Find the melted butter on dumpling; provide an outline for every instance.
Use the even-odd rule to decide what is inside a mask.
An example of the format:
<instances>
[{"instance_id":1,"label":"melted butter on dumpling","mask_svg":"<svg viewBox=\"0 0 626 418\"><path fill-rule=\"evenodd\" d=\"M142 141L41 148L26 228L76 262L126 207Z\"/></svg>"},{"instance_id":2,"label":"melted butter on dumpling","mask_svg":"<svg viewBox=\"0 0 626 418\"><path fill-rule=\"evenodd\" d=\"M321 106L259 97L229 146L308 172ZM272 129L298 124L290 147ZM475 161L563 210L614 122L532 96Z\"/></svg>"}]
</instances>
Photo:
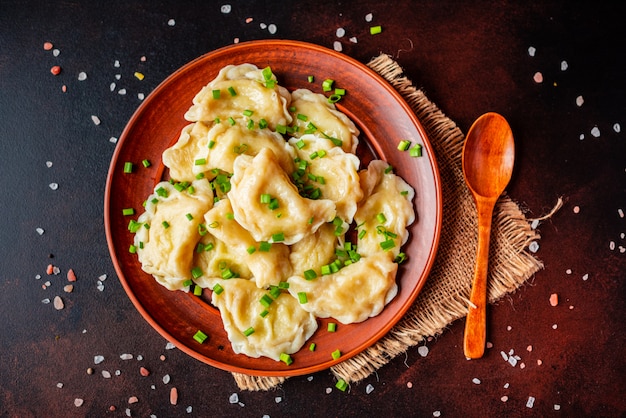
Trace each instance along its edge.
<instances>
[{"instance_id":1,"label":"melted butter on dumpling","mask_svg":"<svg viewBox=\"0 0 626 418\"><path fill-rule=\"evenodd\" d=\"M263 356L279 361L281 353L291 354L298 351L317 329L317 322L314 316L303 309L296 299L287 293L282 294L271 303L267 309L268 313L264 317L260 315L267 308L258 301L268 292L257 287L252 281L241 279L232 279L221 282L224 291L218 295L214 292L212 296L212 302L220 311L223 323L234 352L238 354L242 353L255 358ZM251 328L253 333L247 336L243 332Z\"/></svg>"},{"instance_id":2,"label":"melted butter on dumpling","mask_svg":"<svg viewBox=\"0 0 626 418\"><path fill-rule=\"evenodd\" d=\"M254 240L248 231L241 227L236 220L232 218L233 210L229 199L221 199L205 216L205 221L209 228L210 233L228 246L231 251L236 254L240 263L245 265L250 272L254 281L259 288L266 288L272 285L277 285L291 275L292 271L291 265L288 261L289 257L289 248L285 245L278 243L273 243L268 251L260 251L259 243ZM255 250L250 253L251 247Z\"/></svg>"},{"instance_id":3,"label":"melted butter on dumpling","mask_svg":"<svg viewBox=\"0 0 626 418\"><path fill-rule=\"evenodd\" d=\"M163 164L169 169L171 178L181 181L187 181L191 182L196 179L196 168L194 164L196 154L206 148L207 140L208 126L202 122L198 122L187 125L182 131L177 142L162 153Z\"/></svg>"},{"instance_id":4,"label":"melted butter on dumpling","mask_svg":"<svg viewBox=\"0 0 626 418\"><path fill-rule=\"evenodd\" d=\"M272 150L265 148L254 157L243 155L236 158L234 166L234 173L231 179L231 190L228 195L232 205L235 218L240 225L250 232L255 241L274 241L275 234L282 234L283 244L290 245L296 243L305 236L315 232L321 225L334 219L336 214L335 204L330 200L323 199L313 200L300 196L296 187L278 164ZM273 198L277 199L278 207L272 210L267 203L261 202L261 195L269 195Z\"/></svg>"},{"instance_id":5,"label":"melted butter on dumpling","mask_svg":"<svg viewBox=\"0 0 626 418\"><path fill-rule=\"evenodd\" d=\"M295 118L295 125L299 128L294 134L294 136L299 136L311 130L309 123L312 124L317 128L316 132L320 135L325 135L342 141L341 147L345 152L355 153L358 143L358 139L359 131L353 122L344 114L336 109L335 105L329 102L327 98L321 94L314 93L307 89L293 90L291 107L296 109L295 113L305 116L306 120L303 118ZM332 143L328 138L327 142Z\"/></svg>"},{"instance_id":6,"label":"melted butter on dumpling","mask_svg":"<svg viewBox=\"0 0 626 418\"><path fill-rule=\"evenodd\" d=\"M227 65L219 72L218 76L202 89L193 99L193 104L184 116L186 120L212 122L217 118L225 122L228 118L239 119L251 119L257 124L261 119L265 119L271 129L275 129L277 125L287 125L293 120L287 109L291 96L285 88L276 84L267 88L262 71L253 64ZM219 98L214 98L213 93L216 89L220 91ZM252 111L252 115L244 116L244 111Z\"/></svg>"},{"instance_id":7,"label":"melted butter on dumpling","mask_svg":"<svg viewBox=\"0 0 626 418\"><path fill-rule=\"evenodd\" d=\"M216 168L229 173L233 173L234 160L240 155L256 156L264 148L268 148L273 151L280 166L287 172L291 173L294 169L294 159L296 154L291 146L285 141L281 135L268 129L249 129L238 124L232 125L223 122L214 126L208 131L206 146L210 143L211 147L207 146L201 147L200 151L194 158L199 159L205 158L206 164L193 166L194 173L211 170Z\"/></svg>"},{"instance_id":8,"label":"melted butter on dumpling","mask_svg":"<svg viewBox=\"0 0 626 418\"><path fill-rule=\"evenodd\" d=\"M141 226L135 235L134 240L139 260L144 271L154 276L159 283L171 290L184 289L183 282L191 277L194 250L201 237L198 231L198 227L204 220L204 214L213 206L213 195L209 182L204 179L192 182L193 194L186 190L178 191L168 182L161 182L154 187L155 193L148 197L146 205L146 211L139 216L138 222L149 225L149 229Z\"/></svg>"},{"instance_id":9,"label":"melted butter on dumpling","mask_svg":"<svg viewBox=\"0 0 626 418\"><path fill-rule=\"evenodd\" d=\"M363 257L358 261L344 267L335 273L318 277L312 280L308 280L301 276L293 276L288 279L289 287L288 291L296 297L299 292L306 292L308 301L301 307L321 318L331 317L345 324L361 322L380 313L386 304L392 300L397 293L397 286L395 280L398 265L392 261L390 254L380 252L368 257Z\"/></svg>"},{"instance_id":10,"label":"melted butter on dumpling","mask_svg":"<svg viewBox=\"0 0 626 418\"><path fill-rule=\"evenodd\" d=\"M360 172L361 183L365 196L360 203L354 218L359 228L358 250L361 255L371 255L382 251L390 251L395 257L400 251L401 245L405 243L409 235L407 227L415 221L415 214L412 202L414 195L414 189L401 178L392 172L384 173L388 166L386 162L379 160L374 160L369 164L368 169ZM394 240L394 246L387 250L381 248L381 241ZM395 237L384 233L389 232L397 236ZM379 218L380 213L384 222Z\"/></svg>"},{"instance_id":11,"label":"melted butter on dumpling","mask_svg":"<svg viewBox=\"0 0 626 418\"><path fill-rule=\"evenodd\" d=\"M328 147L329 141L325 139L312 134L308 134L298 138L290 138L289 143L297 149L298 157L309 162L307 171L317 179L308 181L312 186L320 188L322 198L331 200L335 202L338 216L349 224L352 220L357 209L357 203L364 197L360 185L360 179L358 172L360 161L358 157L351 153L346 153L342 148L334 146ZM325 154L320 158L319 150L324 150ZM311 155L318 155L312 159Z\"/></svg>"}]
</instances>

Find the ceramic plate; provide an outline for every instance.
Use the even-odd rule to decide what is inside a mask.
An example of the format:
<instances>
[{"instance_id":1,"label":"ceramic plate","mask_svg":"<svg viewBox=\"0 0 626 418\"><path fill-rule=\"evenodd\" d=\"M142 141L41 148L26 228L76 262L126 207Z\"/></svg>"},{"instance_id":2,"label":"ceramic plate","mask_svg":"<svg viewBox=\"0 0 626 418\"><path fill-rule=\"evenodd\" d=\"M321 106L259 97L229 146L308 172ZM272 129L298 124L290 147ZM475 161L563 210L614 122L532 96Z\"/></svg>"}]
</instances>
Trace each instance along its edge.
<instances>
[{"instance_id":1,"label":"ceramic plate","mask_svg":"<svg viewBox=\"0 0 626 418\"><path fill-rule=\"evenodd\" d=\"M377 74L366 66L340 53L315 45L300 42L271 40L241 43L211 52L189 63L172 74L149 95L131 118L120 138L110 166L105 193L105 225L108 245L117 274L126 292L142 316L165 338L196 359L221 369L253 375L276 376L292 376L320 371L359 353L384 336L405 313L423 287L434 259L439 239L442 215L441 186L433 150L419 121L399 94ZM399 291L394 300L377 316L358 324L340 325L336 333L329 333L326 328L327 320L319 320L319 328L310 341L317 343L317 350L310 352L307 344L293 356L294 362L290 366L265 358L252 358L233 352L217 310L209 304L209 290L203 298L179 291L168 291L142 270L136 256L128 251L134 237L127 229L129 217L122 214L122 209L133 207L138 214L142 212L142 204L157 182L168 177L161 160L162 151L176 142L183 127L188 124L183 117L196 93L219 73L226 64L253 63L261 69L269 65L281 84L289 89L306 88L322 94L321 82L328 77L334 79L337 86L346 89L347 94L336 106L352 119L361 131L358 154L362 161L362 169L372 157L386 160L416 191L415 203L416 221L410 228L411 236L404 249L410 258L399 269L397 280ZM397 143L404 138L423 145L423 157L415 158L397 150ZM210 337L201 345L192 338L199 329ZM135 169L132 174L124 174L125 162L133 162ZM342 358L333 361L331 351L341 350ZM152 167L144 168L140 162L146 158L152 162ZM314 76L315 82L309 82L307 76Z\"/></svg>"}]
</instances>

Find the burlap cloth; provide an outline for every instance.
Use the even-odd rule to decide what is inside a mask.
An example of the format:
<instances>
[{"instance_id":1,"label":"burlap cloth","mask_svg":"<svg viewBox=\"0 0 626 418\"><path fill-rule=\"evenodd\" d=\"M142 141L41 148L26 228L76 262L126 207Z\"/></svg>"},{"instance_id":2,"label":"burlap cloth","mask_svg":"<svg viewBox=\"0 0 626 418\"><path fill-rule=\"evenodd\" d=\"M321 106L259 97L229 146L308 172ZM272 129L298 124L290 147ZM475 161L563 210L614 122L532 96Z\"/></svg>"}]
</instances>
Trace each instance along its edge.
<instances>
[{"instance_id":1,"label":"burlap cloth","mask_svg":"<svg viewBox=\"0 0 626 418\"><path fill-rule=\"evenodd\" d=\"M477 247L477 220L474 202L464 181L461 164L464 135L454 122L445 116L403 73L402 69L390 56L383 54L369 62L368 66L385 78L404 98L411 107L422 124L434 149L441 176L443 200L443 218L440 242L435 262L425 286L408 312L383 338L360 354L331 368L333 374L349 383L360 381L427 337L440 334L451 322L466 316ZM494 213L489 261L488 297L490 304L514 291L543 266L528 250L528 244L540 238L518 206L505 193L497 202ZM232 373L237 384L241 390L266 390L274 388L285 381L285 377L263 377Z\"/></svg>"}]
</instances>

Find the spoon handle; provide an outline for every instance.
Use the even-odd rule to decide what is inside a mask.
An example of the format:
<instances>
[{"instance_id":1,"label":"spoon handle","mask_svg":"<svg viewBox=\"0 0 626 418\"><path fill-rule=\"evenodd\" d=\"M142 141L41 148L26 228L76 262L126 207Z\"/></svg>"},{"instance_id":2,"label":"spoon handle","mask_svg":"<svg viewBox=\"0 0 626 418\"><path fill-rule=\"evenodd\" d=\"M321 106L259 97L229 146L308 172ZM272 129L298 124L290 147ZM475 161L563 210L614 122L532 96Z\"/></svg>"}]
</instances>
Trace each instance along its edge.
<instances>
[{"instance_id":1,"label":"spoon handle","mask_svg":"<svg viewBox=\"0 0 626 418\"><path fill-rule=\"evenodd\" d=\"M464 337L464 353L467 358L475 359L483 357L486 340L486 315L487 293L487 279L491 225L492 217L495 200L476 200L478 215L478 242L477 257L472 285L469 310L466 319Z\"/></svg>"}]
</instances>

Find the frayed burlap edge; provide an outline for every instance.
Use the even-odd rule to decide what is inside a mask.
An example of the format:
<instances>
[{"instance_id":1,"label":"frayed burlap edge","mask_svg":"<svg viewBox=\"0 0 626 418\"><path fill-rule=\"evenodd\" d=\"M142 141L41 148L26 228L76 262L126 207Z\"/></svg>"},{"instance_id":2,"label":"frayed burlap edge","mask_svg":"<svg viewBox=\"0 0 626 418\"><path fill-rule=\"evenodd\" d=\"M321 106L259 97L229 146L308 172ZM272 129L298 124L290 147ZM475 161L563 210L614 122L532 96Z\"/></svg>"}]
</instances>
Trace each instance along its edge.
<instances>
[{"instance_id":1,"label":"frayed burlap edge","mask_svg":"<svg viewBox=\"0 0 626 418\"><path fill-rule=\"evenodd\" d=\"M464 182L461 165L464 136L460 129L405 76L402 69L390 56L383 54L369 62L368 66L385 78L405 99L421 122L434 149L441 177L443 200L443 221L438 253L427 282L417 299L402 320L392 328L386 336L358 355L330 368L333 374L349 383L359 382L411 347L420 343L425 337L439 335L450 323L467 315L477 242L476 210L471 196ZM490 252L489 290L488 299L492 303L518 288L544 265L526 250L530 243L540 238L519 208L507 195L503 195L497 202L494 214ZM233 373L236 383L240 389L255 391L273 389L285 381L284 377L264 377Z\"/></svg>"}]
</instances>

